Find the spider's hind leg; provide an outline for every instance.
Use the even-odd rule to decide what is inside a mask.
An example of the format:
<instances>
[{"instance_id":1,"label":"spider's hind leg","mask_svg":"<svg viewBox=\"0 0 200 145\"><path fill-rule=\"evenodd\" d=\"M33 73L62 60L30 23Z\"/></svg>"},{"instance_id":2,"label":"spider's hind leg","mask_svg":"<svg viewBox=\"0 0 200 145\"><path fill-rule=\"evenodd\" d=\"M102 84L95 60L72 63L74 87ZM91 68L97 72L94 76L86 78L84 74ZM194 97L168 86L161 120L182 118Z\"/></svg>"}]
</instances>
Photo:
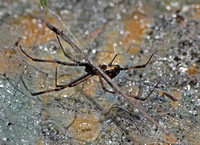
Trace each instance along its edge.
<instances>
[{"instance_id":1,"label":"spider's hind leg","mask_svg":"<svg viewBox=\"0 0 200 145\"><path fill-rule=\"evenodd\" d=\"M160 79L158 82L148 94L145 98L140 98L140 97L129 94L127 94L128 96L138 100L144 101L149 98L152 93L154 92L160 82Z\"/></svg>"}]
</instances>

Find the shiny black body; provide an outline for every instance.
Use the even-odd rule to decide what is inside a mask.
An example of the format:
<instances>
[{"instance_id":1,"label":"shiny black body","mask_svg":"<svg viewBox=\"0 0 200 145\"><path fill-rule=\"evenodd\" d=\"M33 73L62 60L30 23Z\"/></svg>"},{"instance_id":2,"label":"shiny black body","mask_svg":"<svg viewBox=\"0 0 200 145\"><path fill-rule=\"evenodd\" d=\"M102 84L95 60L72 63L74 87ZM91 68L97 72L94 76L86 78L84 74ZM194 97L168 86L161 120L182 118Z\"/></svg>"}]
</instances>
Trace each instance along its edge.
<instances>
[{"instance_id":1,"label":"shiny black body","mask_svg":"<svg viewBox=\"0 0 200 145\"><path fill-rule=\"evenodd\" d=\"M121 71L121 67L118 65L110 65L112 66L104 65L99 65L99 66L104 72L106 74L112 79L116 77L120 72ZM86 65L85 66L85 72L87 72L87 74L96 75L98 75L98 71L89 64L88 64Z\"/></svg>"},{"instance_id":2,"label":"shiny black body","mask_svg":"<svg viewBox=\"0 0 200 145\"><path fill-rule=\"evenodd\" d=\"M99 65L99 66L104 72L105 73L112 79L116 77L120 72L121 71L121 67L118 65L114 65L110 66L106 65Z\"/></svg>"}]
</instances>

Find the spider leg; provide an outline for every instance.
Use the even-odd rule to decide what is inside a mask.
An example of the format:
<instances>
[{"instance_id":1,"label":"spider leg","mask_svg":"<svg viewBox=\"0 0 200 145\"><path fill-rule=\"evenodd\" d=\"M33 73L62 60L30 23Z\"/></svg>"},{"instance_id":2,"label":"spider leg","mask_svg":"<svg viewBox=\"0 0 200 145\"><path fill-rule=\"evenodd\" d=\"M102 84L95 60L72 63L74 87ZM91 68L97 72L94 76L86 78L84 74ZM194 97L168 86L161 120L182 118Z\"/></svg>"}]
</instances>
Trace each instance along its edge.
<instances>
[{"instance_id":1,"label":"spider leg","mask_svg":"<svg viewBox=\"0 0 200 145\"><path fill-rule=\"evenodd\" d=\"M31 95L35 96L43 94L52 92L59 91L63 89L64 89L64 87L60 88L58 88L47 90L34 93L32 93L26 85L23 79L22 78L21 76L20 78L23 84L26 89Z\"/></svg>"},{"instance_id":2,"label":"spider leg","mask_svg":"<svg viewBox=\"0 0 200 145\"><path fill-rule=\"evenodd\" d=\"M62 85L58 85L57 80L57 68L56 70L56 74L55 79L56 77L55 81L56 87L73 87L85 81L93 76L94 75L88 74L86 74L79 77L72 81L68 84Z\"/></svg>"},{"instance_id":3,"label":"spider leg","mask_svg":"<svg viewBox=\"0 0 200 145\"><path fill-rule=\"evenodd\" d=\"M78 63L80 64L74 63L70 63L64 62L57 60L50 60L40 59L34 58L29 55L23 50L21 46L19 46L21 51L23 52L21 53L23 53L29 58L34 61L41 62L55 63L68 66L85 66L88 64L86 63Z\"/></svg>"},{"instance_id":4,"label":"spider leg","mask_svg":"<svg viewBox=\"0 0 200 145\"><path fill-rule=\"evenodd\" d=\"M26 90L28 90L28 91L31 95L35 96L47 93L59 91L64 89L68 87L73 87L83 82L93 76L94 75L89 74L85 74L87 75L84 75L79 78L74 80L68 84L64 85L58 85L58 87L53 89L42 91L34 93L31 92L25 84L24 79L23 81L22 77L20 77L24 86L25 86ZM57 78L56 80L56 85L57 83Z\"/></svg>"},{"instance_id":5,"label":"spider leg","mask_svg":"<svg viewBox=\"0 0 200 145\"><path fill-rule=\"evenodd\" d=\"M131 97L138 100L145 101L148 97L149 99L149 97L154 91L157 87L160 82L160 79L159 81L150 92L145 98L140 98L140 97L129 94L127 94L127 96Z\"/></svg>"},{"instance_id":6,"label":"spider leg","mask_svg":"<svg viewBox=\"0 0 200 145\"><path fill-rule=\"evenodd\" d=\"M113 61L114 61L118 54L115 54L114 58L112 60L108 65L108 66L112 66Z\"/></svg>"},{"instance_id":7,"label":"spider leg","mask_svg":"<svg viewBox=\"0 0 200 145\"><path fill-rule=\"evenodd\" d=\"M99 79L102 86L103 90L110 93L115 94L115 92L113 91L109 91L111 90L106 89L103 83L103 81L101 76L98 72Z\"/></svg>"},{"instance_id":8,"label":"spider leg","mask_svg":"<svg viewBox=\"0 0 200 145\"><path fill-rule=\"evenodd\" d=\"M64 48L63 48L59 38L57 34L56 35L57 39L62 50L65 56L69 59L75 63L79 64L82 63L78 61L69 56L64 50Z\"/></svg>"},{"instance_id":9,"label":"spider leg","mask_svg":"<svg viewBox=\"0 0 200 145\"><path fill-rule=\"evenodd\" d=\"M160 80L154 87L148 95L144 98L140 98L140 97L129 94L126 95L128 96L135 99L139 100L144 101L152 94L157 87L160 82ZM104 85L100 74L98 74L100 82L104 91L114 94L116 93L113 91L109 91L111 90L106 89Z\"/></svg>"},{"instance_id":10,"label":"spider leg","mask_svg":"<svg viewBox=\"0 0 200 145\"><path fill-rule=\"evenodd\" d=\"M121 110L130 115L130 118L134 117L132 118L136 119L140 120L140 118L138 115L134 114L131 114L133 113L119 106L115 106L117 105L114 106L113 105L105 115L108 115L113 109L117 109Z\"/></svg>"},{"instance_id":11,"label":"spider leg","mask_svg":"<svg viewBox=\"0 0 200 145\"><path fill-rule=\"evenodd\" d=\"M179 100L175 98L171 95L165 92L163 92L164 95L168 97L173 101L175 101L173 102L177 101Z\"/></svg>"},{"instance_id":12,"label":"spider leg","mask_svg":"<svg viewBox=\"0 0 200 145\"><path fill-rule=\"evenodd\" d=\"M145 68L146 66L150 61L154 54L155 53L153 53L145 64L136 66L129 67L125 68L121 68L121 70L126 70L140 68Z\"/></svg>"}]
</instances>

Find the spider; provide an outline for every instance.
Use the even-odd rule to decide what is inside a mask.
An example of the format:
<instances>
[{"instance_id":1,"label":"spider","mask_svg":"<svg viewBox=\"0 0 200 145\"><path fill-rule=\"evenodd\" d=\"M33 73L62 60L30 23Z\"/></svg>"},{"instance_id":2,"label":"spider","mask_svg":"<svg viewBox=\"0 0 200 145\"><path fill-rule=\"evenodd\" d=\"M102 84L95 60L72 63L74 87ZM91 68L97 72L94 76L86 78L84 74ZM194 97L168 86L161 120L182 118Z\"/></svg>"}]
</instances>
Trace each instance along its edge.
<instances>
[{"instance_id":1,"label":"spider","mask_svg":"<svg viewBox=\"0 0 200 145\"><path fill-rule=\"evenodd\" d=\"M56 33L56 37L58 41L58 42L63 53L68 59L72 61L72 63L65 62L57 60L51 60L34 58L29 55L22 49L21 45L19 45L21 52L26 56L32 60L38 62L52 63L56 63L61 65L79 67L85 67L85 72L87 73L68 83L69 84L59 85L57 82L57 69L56 67L55 74L55 87L56 88L43 91L35 92L31 92L25 84L25 83L21 76L21 79L23 84L28 91L31 95L35 96L47 93L53 92L60 91L66 88L71 87L77 86L79 84L87 80L93 76L97 75L98 76L102 87L104 91L114 94L115 94L115 92L107 89L108 88L105 88L102 78L99 72L90 64L86 62L82 62L78 61L67 54L64 50L60 41L59 37L55 31L58 29L54 28L56 30L52 30ZM127 67L122 67L119 65L114 65L112 64L115 59L117 56L117 54L115 55L108 65L99 65L99 66L104 72L106 74L112 79L116 77L122 71L133 69L141 68L145 68L148 65L154 54L154 52L149 58L145 64L135 66ZM159 81L148 94L145 98L140 98L140 97L129 94L126 94L130 97L134 98L138 100L145 101L153 92L158 86L158 85L160 81ZM165 92L163 92L164 94L172 100L175 101L177 101L174 97L169 94ZM75 45L71 40L69 44L70 46Z\"/></svg>"}]
</instances>

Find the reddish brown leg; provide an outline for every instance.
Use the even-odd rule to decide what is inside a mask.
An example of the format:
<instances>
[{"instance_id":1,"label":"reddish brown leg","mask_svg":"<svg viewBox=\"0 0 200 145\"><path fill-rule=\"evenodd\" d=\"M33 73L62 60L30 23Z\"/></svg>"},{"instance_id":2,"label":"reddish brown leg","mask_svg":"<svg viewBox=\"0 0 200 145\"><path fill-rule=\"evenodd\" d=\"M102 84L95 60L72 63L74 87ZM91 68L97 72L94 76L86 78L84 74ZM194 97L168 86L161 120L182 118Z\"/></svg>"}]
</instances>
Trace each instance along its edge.
<instances>
[{"instance_id":1,"label":"reddish brown leg","mask_svg":"<svg viewBox=\"0 0 200 145\"><path fill-rule=\"evenodd\" d=\"M42 62L55 63L68 66L86 66L86 63L70 63L64 62L57 60L47 60L34 58L30 56L23 50L21 46L19 46L21 51L23 52L21 53L23 53L29 58L34 61L38 62Z\"/></svg>"},{"instance_id":2,"label":"reddish brown leg","mask_svg":"<svg viewBox=\"0 0 200 145\"><path fill-rule=\"evenodd\" d=\"M129 67L125 68L121 68L121 70L126 70L140 68L145 68L146 66L150 61L154 54L155 53L153 53L145 64L136 66Z\"/></svg>"},{"instance_id":3,"label":"reddish brown leg","mask_svg":"<svg viewBox=\"0 0 200 145\"><path fill-rule=\"evenodd\" d=\"M58 85L56 81L56 86L59 87L66 87L64 88L69 87L73 87L85 81L93 76L94 75L86 74L87 75L83 75L72 81L68 84L64 85Z\"/></svg>"},{"instance_id":4,"label":"reddish brown leg","mask_svg":"<svg viewBox=\"0 0 200 145\"><path fill-rule=\"evenodd\" d=\"M21 78L22 82L27 91L32 95L35 96L43 94L52 92L59 91L64 89L64 87L60 88L50 89L51 90L42 91L34 93L31 92L25 84L24 79L23 81L22 76Z\"/></svg>"},{"instance_id":5,"label":"reddish brown leg","mask_svg":"<svg viewBox=\"0 0 200 145\"><path fill-rule=\"evenodd\" d=\"M105 88L105 86L104 86L102 78L100 74L98 74L100 82L104 91L114 94L116 93L113 91L111 91Z\"/></svg>"},{"instance_id":6,"label":"reddish brown leg","mask_svg":"<svg viewBox=\"0 0 200 145\"><path fill-rule=\"evenodd\" d=\"M144 101L154 92L158 85L160 81L154 86L154 87L148 95L144 98L139 98L139 97L128 94L126 94L130 97L132 97L139 100ZM162 93L173 101L177 101L179 100L175 98L171 95L165 92Z\"/></svg>"},{"instance_id":7,"label":"reddish brown leg","mask_svg":"<svg viewBox=\"0 0 200 145\"><path fill-rule=\"evenodd\" d=\"M35 96L47 93L58 91L62 90L68 87L73 87L83 82L93 76L94 75L90 75L86 74L88 75L84 75L77 79L73 81L68 84L64 85L57 85L57 78L55 82L58 87L54 89L47 90L34 93L31 92L25 84L25 83L22 78L21 76L21 79L23 84L28 91L31 95Z\"/></svg>"},{"instance_id":8,"label":"reddish brown leg","mask_svg":"<svg viewBox=\"0 0 200 145\"><path fill-rule=\"evenodd\" d=\"M177 101L179 100L175 98L171 95L165 92L163 92L164 95L168 97L173 101Z\"/></svg>"},{"instance_id":9,"label":"reddish brown leg","mask_svg":"<svg viewBox=\"0 0 200 145\"><path fill-rule=\"evenodd\" d=\"M115 54L114 58L112 60L108 65L108 66L112 66L113 61L114 61L118 54Z\"/></svg>"},{"instance_id":10,"label":"reddish brown leg","mask_svg":"<svg viewBox=\"0 0 200 145\"><path fill-rule=\"evenodd\" d=\"M130 97L138 100L144 101L152 94L157 87L160 82L160 80L154 87L148 95L144 98L140 98L136 96L130 94L126 94ZM102 78L100 74L98 74L100 82L104 91L114 94L116 93L113 91L111 91L105 88L105 86L104 86Z\"/></svg>"},{"instance_id":11,"label":"reddish brown leg","mask_svg":"<svg viewBox=\"0 0 200 145\"><path fill-rule=\"evenodd\" d=\"M134 98L138 100L145 101L148 97L149 99L149 97L154 91L157 87L160 82L161 81L159 81L150 92L145 98L139 98L138 96L134 96L130 94L127 94L128 96Z\"/></svg>"}]
</instances>

